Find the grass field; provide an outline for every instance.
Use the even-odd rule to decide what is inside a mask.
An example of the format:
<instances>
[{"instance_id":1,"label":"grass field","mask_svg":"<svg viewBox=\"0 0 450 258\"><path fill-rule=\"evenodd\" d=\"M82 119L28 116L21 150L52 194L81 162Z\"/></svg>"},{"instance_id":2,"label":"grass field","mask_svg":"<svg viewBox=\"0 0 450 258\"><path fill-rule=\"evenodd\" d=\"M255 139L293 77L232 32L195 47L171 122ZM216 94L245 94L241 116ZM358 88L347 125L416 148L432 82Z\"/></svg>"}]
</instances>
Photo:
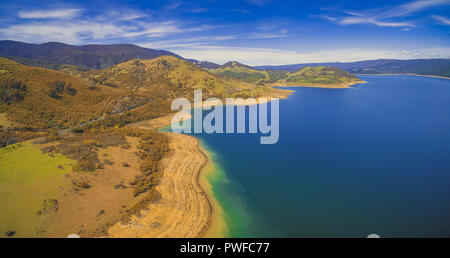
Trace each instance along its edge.
<instances>
[{"instance_id":1,"label":"grass field","mask_svg":"<svg viewBox=\"0 0 450 258\"><path fill-rule=\"evenodd\" d=\"M72 172L72 167L73 161L59 154L53 154L52 158L50 154L43 154L38 147L29 142L23 142L0 149L0 237L5 237L6 231L15 231L15 237L33 237L34 233L40 230L38 223L39 217L37 213L41 208L43 201L56 198L61 192L62 187L67 187L64 178L64 174Z\"/></svg>"}]
</instances>

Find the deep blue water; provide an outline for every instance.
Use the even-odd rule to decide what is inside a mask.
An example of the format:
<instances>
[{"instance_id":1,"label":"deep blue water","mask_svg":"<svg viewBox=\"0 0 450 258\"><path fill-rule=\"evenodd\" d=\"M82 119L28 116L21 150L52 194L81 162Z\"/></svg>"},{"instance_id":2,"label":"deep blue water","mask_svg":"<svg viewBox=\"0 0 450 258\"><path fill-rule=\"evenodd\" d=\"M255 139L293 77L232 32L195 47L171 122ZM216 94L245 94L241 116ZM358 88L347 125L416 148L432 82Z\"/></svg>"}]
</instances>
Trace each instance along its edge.
<instances>
[{"instance_id":1,"label":"deep blue water","mask_svg":"<svg viewBox=\"0 0 450 258\"><path fill-rule=\"evenodd\" d=\"M226 178L214 183L214 191L227 214L231 237L365 237L373 232L383 237L435 237L450 236L450 80L411 76L360 76L369 83L354 86L349 89L292 88L296 92L285 100L280 100L280 138L278 143L273 145L259 145L259 135L239 134L196 134L210 151L214 152L215 161L222 170Z\"/></svg>"}]
</instances>

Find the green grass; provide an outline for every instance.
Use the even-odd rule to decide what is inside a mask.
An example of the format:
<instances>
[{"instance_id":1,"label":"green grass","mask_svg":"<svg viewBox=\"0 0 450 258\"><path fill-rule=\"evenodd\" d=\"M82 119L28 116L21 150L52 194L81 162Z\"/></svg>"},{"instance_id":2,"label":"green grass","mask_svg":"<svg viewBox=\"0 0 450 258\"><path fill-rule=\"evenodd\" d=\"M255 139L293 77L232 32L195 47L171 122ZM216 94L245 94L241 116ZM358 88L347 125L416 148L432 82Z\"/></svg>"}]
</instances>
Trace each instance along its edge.
<instances>
[{"instance_id":1,"label":"green grass","mask_svg":"<svg viewBox=\"0 0 450 258\"><path fill-rule=\"evenodd\" d=\"M39 210L43 200L57 197L61 191L59 187L64 185L64 174L72 172L72 165L75 162L59 154L54 154L54 157L42 153L38 147L29 142L23 142L0 149L0 237L4 237L6 231L11 230L16 231L16 237L33 237L35 232L38 228L38 218L37 211ZM64 169L57 168L61 165Z\"/></svg>"}]
</instances>

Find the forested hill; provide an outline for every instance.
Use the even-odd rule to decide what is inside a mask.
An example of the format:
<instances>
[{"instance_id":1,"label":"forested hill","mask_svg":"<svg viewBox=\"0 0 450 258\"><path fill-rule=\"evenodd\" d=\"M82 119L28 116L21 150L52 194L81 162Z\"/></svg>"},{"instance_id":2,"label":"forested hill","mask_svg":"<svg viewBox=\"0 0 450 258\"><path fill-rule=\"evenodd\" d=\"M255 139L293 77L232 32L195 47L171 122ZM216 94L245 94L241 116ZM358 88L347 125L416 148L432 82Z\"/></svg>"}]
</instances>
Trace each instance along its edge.
<instances>
[{"instance_id":1,"label":"forested hill","mask_svg":"<svg viewBox=\"0 0 450 258\"><path fill-rule=\"evenodd\" d=\"M136 58L143 59L153 59L162 56L170 56L181 57L169 51L144 48L135 45L127 44L101 45L91 45L75 46L56 42L52 42L41 44L31 44L14 41L5 40L0 42L0 56L23 64L54 69L59 69L59 65L75 65L83 68L96 69L101 69Z\"/></svg>"}]
</instances>

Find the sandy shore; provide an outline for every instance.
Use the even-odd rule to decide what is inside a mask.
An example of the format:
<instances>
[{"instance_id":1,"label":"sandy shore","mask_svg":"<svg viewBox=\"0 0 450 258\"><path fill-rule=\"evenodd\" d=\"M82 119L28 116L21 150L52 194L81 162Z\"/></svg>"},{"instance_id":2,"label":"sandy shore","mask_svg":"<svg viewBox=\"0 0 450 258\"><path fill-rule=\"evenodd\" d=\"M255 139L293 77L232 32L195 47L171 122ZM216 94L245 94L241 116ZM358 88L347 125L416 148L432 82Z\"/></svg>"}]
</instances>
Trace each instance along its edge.
<instances>
[{"instance_id":1,"label":"sandy shore","mask_svg":"<svg viewBox=\"0 0 450 258\"><path fill-rule=\"evenodd\" d=\"M164 170L161 182L155 188L161 195L161 200L149 206L147 210L142 211L140 217L133 216L130 223L124 225L117 223L108 229L109 237L137 237L162 238L166 237L177 238L218 237L226 235L227 231L222 209L213 195L212 189L207 177L209 173L214 173L214 169L207 152L200 147L198 139L187 135L164 132L169 138L171 154L162 160ZM144 129L159 129L170 125L174 114L170 114L159 118L135 123L132 127ZM271 93L266 96L257 99L257 103L267 102L274 98L286 98L294 91L279 89L274 89ZM220 103L212 101L204 103L204 107L218 104ZM247 101L237 101L234 105L248 105Z\"/></svg>"},{"instance_id":2,"label":"sandy shore","mask_svg":"<svg viewBox=\"0 0 450 258\"><path fill-rule=\"evenodd\" d=\"M125 225L118 223L109 228L108 232L110 237L136 237L163 238L167 237L174 238L185 238L202 237L207 231L211 222L212 214L212 206L207 197L205 191L200 185L200 173L207 163L207 158L204 153L200 150L198 140L194 137L186 135L171 133L164 133L169 137L170 141L169 146L172 152L170 156L163 159L164 173L161 182L155 188L161 195L161 201L150 205L147 210L142 211L140 217L133 216L130 223Z\"/></svg>"},{"instance_id":3,"label":"sandy shore","mask_svg":"<svg viewBox=\"0 0 450 258\"><path fill-rule=\"evenodd\" d=\"M270 84L270 86L279 87L308 87L321 88L338 89L347 88L351 88L350 86L357 84L366 83L366 81L365 81L359 80L361 81L356 81L347 83L333 84L304 84L286 83L282 83Z\"/></svg>"}]
</instances>

